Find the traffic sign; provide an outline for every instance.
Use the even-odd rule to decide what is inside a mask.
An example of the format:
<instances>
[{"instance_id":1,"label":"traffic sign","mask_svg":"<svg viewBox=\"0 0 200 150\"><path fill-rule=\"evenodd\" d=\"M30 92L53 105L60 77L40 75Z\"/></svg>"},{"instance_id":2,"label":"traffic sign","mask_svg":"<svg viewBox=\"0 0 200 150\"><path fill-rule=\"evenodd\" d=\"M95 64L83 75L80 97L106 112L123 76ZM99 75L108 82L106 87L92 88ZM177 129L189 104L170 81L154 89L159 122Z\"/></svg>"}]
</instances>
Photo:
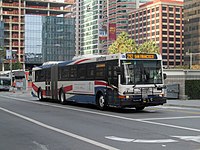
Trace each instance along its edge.
<instances>
[{"instance_id":1,"label":"traffic sign","mask_svg":"<svg viewBox=\"0 0 200 150\"><path fill-rule=\"evenodd\" d=\"M12 60L12 50L6 50L6 59L10 60L11 58Z\"/></svg>"}]
</instances>

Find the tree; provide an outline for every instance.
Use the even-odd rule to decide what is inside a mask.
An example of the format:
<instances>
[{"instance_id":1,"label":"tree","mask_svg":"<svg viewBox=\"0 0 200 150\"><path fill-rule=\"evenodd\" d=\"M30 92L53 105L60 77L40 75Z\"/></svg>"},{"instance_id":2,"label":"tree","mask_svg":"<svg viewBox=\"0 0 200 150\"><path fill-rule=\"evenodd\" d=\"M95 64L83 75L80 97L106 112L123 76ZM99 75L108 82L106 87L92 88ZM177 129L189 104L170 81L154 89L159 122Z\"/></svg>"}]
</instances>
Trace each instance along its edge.
<instances>
[{"instance_id":1,"label":"tree","mask_svg":"<svg viewBox=\"0 0 200 150\"><path fill-rule=\"evenodd\" d=\"M5 59L6 55L6 50L4 50L1 46L0 49L0 59Z\"/></svg>"},{"instance_id":2,"label":"tree","mask_svg":"<svg viewBox=\"0 0 200 150\"><path fill-rule=\"evenodd\" d=\"M139 51L143 53L158 53L159 54L160 53L159 48L156 43L157 42L151 41L147 41L142 44L138 46Z\"/></svg>"},{"instance_id":3,"label":"tree","mask_svg":"<svg viewBox=\"0 0 200 150\"><path fill-rule=\"evenodd\" d=\"M12 63L12 68L13 70L22 69L23 66L22 65L18 60L16 63Z\"/></svg>"},{"instance_id":4,"label":"tree","mask_svg":"<svg viewBox=\"0 0 200 150\"><path fill-rule=\"evenodd\" d=\"M134 52L138 49L135 47L137 47L135 42L134 40L129 38L128 35L128 33L124 32L123 32L117 37L116 41L115 41L109 46L108 51L110 54L121 53L130 52Z\"/></svg>"},{"instance_id":5,"label":"tree","mask_svg":"<svg viewBox=\"0 0 200 150\"><path fill-rule=\"evenodd\" d=\"M128 33L124 32L123 32L117 37L116 41L115 41L109 46L108 50L109 54L122 53L130 52L141 53L159 53L159 48L155 42L153 41L147 41L144 43L138 46L136 44L134 40L130 38L129 39Z\"/></svg>"}]
</instances>

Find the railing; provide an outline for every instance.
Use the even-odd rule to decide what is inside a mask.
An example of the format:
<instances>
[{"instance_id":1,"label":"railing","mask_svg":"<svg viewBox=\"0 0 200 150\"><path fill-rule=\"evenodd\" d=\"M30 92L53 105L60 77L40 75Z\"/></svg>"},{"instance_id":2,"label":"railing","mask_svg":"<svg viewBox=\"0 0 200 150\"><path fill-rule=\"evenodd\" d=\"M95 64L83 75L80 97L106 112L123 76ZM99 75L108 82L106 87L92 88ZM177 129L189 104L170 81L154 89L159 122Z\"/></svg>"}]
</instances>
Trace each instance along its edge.
<instances>
[{"instance_id":1,"label":"railing","mask_svg":"<svg viewBox=\"0 0 200 150\"><path fill-rule=\"evenodd\" d=\"M19 3L15 2L11 3L2 3L2 6L14 6L19 7ZM24 7L24 5L25 4L21 3L21 7Z\"/></svg>"}]
</instances>

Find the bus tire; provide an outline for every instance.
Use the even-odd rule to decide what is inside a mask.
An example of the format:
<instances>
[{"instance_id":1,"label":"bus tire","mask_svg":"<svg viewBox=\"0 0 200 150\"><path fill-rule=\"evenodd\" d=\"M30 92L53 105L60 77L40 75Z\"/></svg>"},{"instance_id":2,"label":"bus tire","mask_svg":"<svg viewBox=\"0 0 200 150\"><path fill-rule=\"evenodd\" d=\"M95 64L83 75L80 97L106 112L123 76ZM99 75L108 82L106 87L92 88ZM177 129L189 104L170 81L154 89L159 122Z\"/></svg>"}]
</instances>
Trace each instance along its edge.
<instances>
[{"instance_id":1,"label":"bus tire","mask_svg":"<svg viewBox=\"0 0 200 150\"><path fill-rule=\"evenodd\" d=\"M65 94L63 90L60 90L59 99L61 104L65 104L66 103L66 99Z\"/></svg>"},{"instance_id":2,"label":"bus tire","mask_svg":"<svg viewBox=\"0 0 200 150\"><path fill-rule=\"evenodd\" d=\"M100 94L97 94L96 102L97 106L100 110L105 110L107 106L107 103L105 97L102 93L98 93Z\"/></svg>"},{"instance_id":3,"label":"bus tire","mask_svg":"<svg viewBox=\"0 0 200 150\"><path fill-rule=\"evenodd\" d=\"M141 111L146 107L142 106L137 106L139 107L135 107L136 111Z\"/></svg>"},{"instance_id":4,"label":"bus tire","mask_svg":"<svg viewBox=\"0 0 200 150\"><path fill-rule=\"evenodd\" d=\"M39 101L43 101L43 97L41 88L39 88L38 93L38 95Z\"/></svg>"}]
</instances>

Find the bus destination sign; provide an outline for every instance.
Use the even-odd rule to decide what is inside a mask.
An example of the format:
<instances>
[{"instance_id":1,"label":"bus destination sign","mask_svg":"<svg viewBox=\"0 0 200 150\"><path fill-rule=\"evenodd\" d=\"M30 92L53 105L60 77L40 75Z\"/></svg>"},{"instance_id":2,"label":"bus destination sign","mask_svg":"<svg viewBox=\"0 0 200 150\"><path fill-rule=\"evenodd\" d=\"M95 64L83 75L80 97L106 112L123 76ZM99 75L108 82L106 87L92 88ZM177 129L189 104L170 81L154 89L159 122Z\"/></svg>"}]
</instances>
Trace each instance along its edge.
<instances>
[{"instance_id":1,"label":"bus destination sign","mask_svg":"<svg viewBox=\"0 0 200 150\"><path fill-rule=\"evenodd\" d=\"M155 59L156 57L156 55L154 54L137 54L131 53L127 53L126 56L127 59Z\"/></svg>"}]
</instances>

